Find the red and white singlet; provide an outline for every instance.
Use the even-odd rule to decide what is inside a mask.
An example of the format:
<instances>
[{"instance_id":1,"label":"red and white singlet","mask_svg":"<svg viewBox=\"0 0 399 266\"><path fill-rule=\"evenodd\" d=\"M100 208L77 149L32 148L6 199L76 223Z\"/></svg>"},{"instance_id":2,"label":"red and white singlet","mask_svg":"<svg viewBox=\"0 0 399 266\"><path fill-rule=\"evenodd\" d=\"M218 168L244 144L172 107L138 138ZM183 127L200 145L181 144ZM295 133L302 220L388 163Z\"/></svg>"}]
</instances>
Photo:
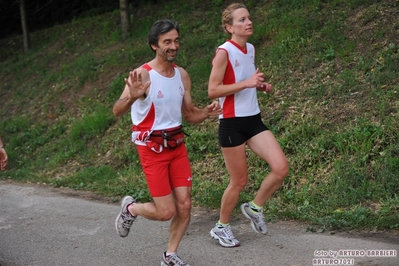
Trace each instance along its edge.
<instances>
[{"instance_id":1,"label":"red and white singlet","mask_svg":"<svg viewBox=\"0 0 399 266\"><path fill-rule=\"evenodd\" d=\"M224 44L220 45L217 50L223 49L227 52L228 62L223 82L224 85L233 84L250 78L256 70L255 65L255 49L253 45L249 43L246 44L246 49L242 49L239 45L231 40L227 40ZM227 118L252 116L260 113L257 97L257 89L255 88L246 88L234 94L224 97L220 97L219 101L224 112L219 116L220 119Z\"/></svg>"},{"instance_id":2,"label":"red and white singlet","mask_svg":"<svg viewBox=\"0 0 399 266\"><path fill-rule=\"evenodd\" d=\"M147 64L141 66L148 71L151 83L148 92L148 94L144 100L139 99L134 102L131 107L131 115L133 126L136 130L132 134L132 140L135 144L146 146L145 139L142 137L144 132L150 133L154 130L161 130L168 129L180 126L182 123L182 115L181 110L183 98L185 90L178 67L174 64L175 75L170 78L162 76Z\"/></svg>"}]
</instances>

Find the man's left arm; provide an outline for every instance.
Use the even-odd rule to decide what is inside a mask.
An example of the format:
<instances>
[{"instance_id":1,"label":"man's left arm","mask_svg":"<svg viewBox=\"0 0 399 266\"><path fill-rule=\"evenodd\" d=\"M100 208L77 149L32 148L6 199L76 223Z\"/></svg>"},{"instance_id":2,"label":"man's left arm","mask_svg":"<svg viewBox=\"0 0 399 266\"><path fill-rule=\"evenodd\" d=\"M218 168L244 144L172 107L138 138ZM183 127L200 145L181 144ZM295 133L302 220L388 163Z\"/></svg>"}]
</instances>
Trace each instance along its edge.
<instances>
[{"instance_id":1,"label":"man's left arm","mask_svg":"<svg viewBox=\"0 0 399 266\"><path fill-rule=\"evenodd\" d=\"M216 116L221 114L222 110L219 105L218 101L214 101L209 105L204 108L198 108L194 106L191 95L191 81L189 76L187 72L183 69L179 68L183 83L185 91L183 98L182 109L183 115L185 120L190 123L199 123L203 121L207 118L211 116Z\"/></svg>"}]
</instances>

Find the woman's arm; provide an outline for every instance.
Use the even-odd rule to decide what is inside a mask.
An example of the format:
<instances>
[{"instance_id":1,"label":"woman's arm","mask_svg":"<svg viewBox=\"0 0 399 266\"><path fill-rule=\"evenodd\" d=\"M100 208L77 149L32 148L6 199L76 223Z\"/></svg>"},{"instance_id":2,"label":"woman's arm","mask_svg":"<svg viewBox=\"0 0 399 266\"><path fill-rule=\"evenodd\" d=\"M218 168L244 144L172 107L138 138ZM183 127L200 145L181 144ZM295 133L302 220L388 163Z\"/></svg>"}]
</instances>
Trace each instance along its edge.
<instances>
[{"instance_id":1,"label":"woman's arm","mask_svg":"<svg viewBox=\"0 0 399 266\"><path fill-rule=\"evenodd\" d=\"M225 85L224 86L223 81L227 67L228 61L227 52L223 49L219 49L216 54L213 60L213 66L210 74L208 86L208 96L212 99L227 96L233 94L242 90L246 88L261 87L264 80L264 74L259 72L258 68L253 75L249 79L239 82L233 84Z\"/></svg>"}]
</instances>

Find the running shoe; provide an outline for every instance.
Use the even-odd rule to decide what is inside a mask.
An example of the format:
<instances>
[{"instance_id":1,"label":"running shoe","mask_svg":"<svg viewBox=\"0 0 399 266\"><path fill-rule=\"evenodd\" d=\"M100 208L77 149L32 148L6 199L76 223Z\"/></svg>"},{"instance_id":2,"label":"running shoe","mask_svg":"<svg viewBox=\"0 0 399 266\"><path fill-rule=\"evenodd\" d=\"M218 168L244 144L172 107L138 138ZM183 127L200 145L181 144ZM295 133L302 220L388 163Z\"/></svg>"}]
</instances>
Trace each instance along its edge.
<instances>
[{"instance_id":1,"label":"running shoe","mask_svg":"<svg viewBox=\"0 0 399 266\"><path fill-rule=\"evenodd\" d=\"M168 256L166 256L166 252L164 252L163 255L161 263L161 266L190 266L190 265L184 262L176 253Z\"/></svg>"},{"instance_id":2,"label":"running shoe","mask_svg":"<svg viewBox=\"0 0 399 266\"><path fill-rule=\"evenodd\" d=\"M241 205L241 210L243 215L251 221L251 226L254 231L265 235L267 234L268 230L267 226L264 220L263 211L263 210L260 211L255 213L251 208L249 203L245 203Z\"/></svg>"},{"instance_id":3,"label":"running shoe","mask_svg":"<svg viewBox=\"0 0 399 266\"><path fill-rule=\"evenodd\" d=\"M235 247L240 246L240 242L235 238L231 229L230 225L229 225L225 227L219 227L217 223L214 228L210 231L210 236L215 239L218 240L220 245L224 247Z\"/></svg>"},{"instance_id":4,"label":"running shoe","mask_svg":"<svg viewBox=\"0 0 399 266\"><path fill-rule=\"evenodd\" d=\"M132 216L128 210L127 211L127 206L136 202L135 201L131 196L126 196L122 199L121 206L121 210L115 221L115 227L118 234L122 237L126 237L129 233L131 227L136 218L136 217Z\"/></svg>"}]
</instances>

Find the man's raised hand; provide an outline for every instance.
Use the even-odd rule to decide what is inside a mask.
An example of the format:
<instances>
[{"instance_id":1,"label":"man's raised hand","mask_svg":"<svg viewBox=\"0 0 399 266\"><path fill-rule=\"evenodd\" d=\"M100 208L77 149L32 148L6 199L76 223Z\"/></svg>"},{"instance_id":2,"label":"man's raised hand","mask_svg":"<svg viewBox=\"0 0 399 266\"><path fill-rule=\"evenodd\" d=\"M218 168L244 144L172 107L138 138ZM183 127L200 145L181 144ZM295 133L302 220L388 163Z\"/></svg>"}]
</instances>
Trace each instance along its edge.
<instances>
[{"instance_id":1,"label":"man's raised hand","mask_svg":"<svg viewBox=\"0 0 399 266\"><path fill-rule=\"evenodd\" d=\"M140 69L135 69L129 73L129 77L125 78L125 82L129 90L131 100L132 99L137 99L145 95L146 91L150 85L151 81L147 81L143 86L142 80L142 76L141 71Z\"/></svg>"}]
</instances>

